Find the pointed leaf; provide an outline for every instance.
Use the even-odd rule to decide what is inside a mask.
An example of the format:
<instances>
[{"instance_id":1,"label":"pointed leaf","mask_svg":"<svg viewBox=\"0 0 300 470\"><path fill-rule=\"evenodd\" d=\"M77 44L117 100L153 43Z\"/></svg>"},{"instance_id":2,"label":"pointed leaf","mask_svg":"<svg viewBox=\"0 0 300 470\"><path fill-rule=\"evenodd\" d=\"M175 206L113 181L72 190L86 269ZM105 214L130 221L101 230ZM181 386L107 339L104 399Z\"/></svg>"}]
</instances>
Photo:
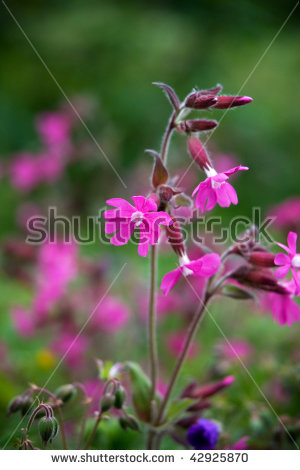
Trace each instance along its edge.
<instances>
[{"instance_id":1,"label":"pointed leaf","mask_svg":"<svg viewBox=\"0 0 300 470\"><path fill-rule=\"evenodd\" d=\"M180 107L180 101L172 87L166 84L159 82L153 82L154 85L161 87L164 91L167 97L174 108L176 110L178 110Z\"/></svg>"},{"instance_id":2,"label":"pointed leaf","mask_svg":"<svg viewBox=\"0 0 300 470\"><path fill-rule=\"evenodd\" d=\"M147 149L146 152L151 153L155 159L152 175L152 184L154 188L157 188L158 186L166 183L168 179L168 172L163 163L158 153L152 150Z\"/></svg>"}]
</instances>

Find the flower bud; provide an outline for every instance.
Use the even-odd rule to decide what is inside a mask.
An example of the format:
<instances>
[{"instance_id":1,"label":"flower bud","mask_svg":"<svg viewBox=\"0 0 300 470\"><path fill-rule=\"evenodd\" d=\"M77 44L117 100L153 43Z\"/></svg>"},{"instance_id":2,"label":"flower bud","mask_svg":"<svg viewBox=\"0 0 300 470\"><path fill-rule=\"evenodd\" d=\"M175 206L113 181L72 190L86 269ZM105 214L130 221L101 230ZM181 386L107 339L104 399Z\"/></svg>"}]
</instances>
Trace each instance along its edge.
<instances>
[{"instance_id":1,"label":"flower bud","mask_svg":"<svg viewBox=\"0 0 300 470\"><path fill-rule=\"evenodd\" d=\"M249 103L253 101L254 100L250 97L246 96L217 96L217 102L212 106L216 109L226 109L230 108L244 105Z\"/></svg>"},{"instance_id":2,"label":"flower bud","mask_svg":"<svg viewBox=\"0 0 300 470\"><path fill-rule=\"evenodd\" d=\"M46 416L42 418L41 417L38 428L39 434L44 445L45 445L49 442L48 441L52 442L52 439L57 435L58 429L58 424L56 418L52 416Z\"/></svg>"},{"instance_id":3,"label":"flower bud","mask_svg":"<svg viewBox=\"0 0 300 470\"><path fill-rule=\"evenodd\" d=\"M119 385L116 391L115 396L114 407L118 409L121 409L123 406L126 400L126 392L123 386Z\"/></svg>"},{"instance_id":4,"label":"flower bud","mask_svg":"<svg viewBox=\"0 0 300 470\"><path fill-rule=\"evenodd\" d=\"M163 203L169 202L172 198L173 196L181 193L181 191L177 191L172 188L171 186L165 185L161 185L159 188L159 193L160 201ZM159 210L163 210L161 209L159 208Z\"/></svg>"},{"instance_id":5,"label":"flower bud","mask_svg":"<svg viewBox=\"0 0 300 470\"><path fill-rule=\"evenodd\" d=\"M7 412L8 416L13 413L17 412L22 409L24 398L22 395L14 397L10 402L9 401Z\"/></svg>"},{"instance_id":6,"label":"flower bud","mask_svg":"<svg viewBox=\"0 0 300 470\"><path fill-rule=\"evenodd\" d=\"M214 128L219 124L216 120L196 119L197 120L189 120L181 121L178 126L178 130L187 133L202 131L206 131L210 130Z\"/></svg>"},{"instance_id":7,"label":"flower bud","mask_svg":"<svg viewBox=\"0 0 300 470\"><path fill-rule=\"evenodd\" d=\"M254 251L250 254L249 259L250 263L251 263L256 266L265 267L273 267L275 266L274 262L275 256L273 253L265 251Z\"/></svg>"},{"instance_id":8,"label":"flower bud","mask_svg":"<svg viewBox=\"0 0 300 470\"><path fill-rule=\"evenodd\" d=\"M185 107L196 109L206 109L216 104L217 102L217 97L214 97L216 96L210 94L206 95L202 94L202 92L194 92L187 96L185 103Z\"/></svg>"},{"instance_id":9,"label":"flower bud","mask_svg":"<svg viewBox=\"0 0 300 470\"><path fill-rule=\"evenodd\" d=\"M236 279L239 283L247 285L254 288L277 293L279 294L286 295L290 292L283 286L277 282L277 280L269 270L263 269L250 268L246 266L241 266L231 274L230 278Z\"/></svg>"},{"instance_id":10,"label":"flower bud","mask_svg":"<svg viewBox=\"0 0 300 470\"><path fill-rule=\"evenodd\" d=\"M153 169L152 174L152 184L154 188L156 188L160 185L166 183L168 179L168 172L161 159L157 152L153 151L147 151L150 152L154 156L155 160Z\"/></svg>"},{"instance_id":11,"label":"flower bud","mask_svg":"<svg viewBox=\"0 0 300 470\"><path fill-rule=\"evenodd\" d=\"M132 415L128 415L128 414L125 416L121 416L119 419L119 423L123 430L131 429L135 431L141 431L140 426L137 419Z\"/></svg>"},{"instance_id":12,"label":"flower bud","mask_svg":"<svg viewBox=\"0 0 300 470\"><path fill-rule=\"evenodd\" d=\"M102 397L100 403L101 414L102 413L106 412L109 410L114 406L115 399L115 395L110 393L105 393Z\"/></svg>"},{"instance_id":13,"label":"flower bud","mask_svg":"<svg viewBox=\"0 0 300 470\"><path fill-rule=\"evenodd\" d=\"M72 384L67 384L58 388L54 393L55 397L65 403L69 401L73 398L74 398L77 392L76 387Z\"/></svg>"},{"instance_id":14,"label":"flower bud","mask_svg":"<svg viewBox=\"0 0 300 470\"><path fill-rule=\"evenodd\" d=\"M184 242L181 229L179 224L177 220L173 217L173 223L170 225L166 227L166 233L168 241L172 247L175 252L179 257L183 255L185 252Z\"/></svg>"},{"instance_id":15,"label":"flower bud","mask_svg":"<svg viewBox=\"0 0 300 470\"><path fill-rule=\"evenodd\" d=\"M182 393L182 397L195 398L205 399L212 396L226 388L232 384L235 380L234 376L228 376L223 379L219 381L214 383L201 386L194 382L187 387Z\"/></svg>"},{"instance_id":16,"label":"flower bud","mask_svg":"<svg viewBox=\"0 0 300 470\"><path fill-rule=\"evenodd\" d=\"M23 401L21 409L22 416L25 416L30 409L33 403L33 401L32 397L27 395L23 397Z\"/></svg>"},{"instance_id":17,"label":"flower bud","mask_svg":"<svg viewBox=\"0 0 300 470\"><path fill-rule=\"evenodd\" d=\"M208 168L213 166L212 165L207 152L204 146L200 141L200 140L193 136L188 139L188 149L191 155L194 160L200 167L203 171Z\"/></svg>"}]
</instances>

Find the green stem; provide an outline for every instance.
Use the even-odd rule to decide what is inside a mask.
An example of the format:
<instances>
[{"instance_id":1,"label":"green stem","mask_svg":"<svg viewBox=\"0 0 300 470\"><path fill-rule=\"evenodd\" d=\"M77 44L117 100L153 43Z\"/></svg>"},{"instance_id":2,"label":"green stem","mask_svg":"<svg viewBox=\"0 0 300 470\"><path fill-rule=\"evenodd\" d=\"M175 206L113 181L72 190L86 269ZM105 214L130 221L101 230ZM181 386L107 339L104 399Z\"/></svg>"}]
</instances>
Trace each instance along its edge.
<instances>
[{"instance_id":1,"label":"green stem","mask_svg":"<svg viewBox=\"0 0 300 470\"><path fill-rule=\"evenodd\" d=\"M199 325L201 319L205 311L210 298L210 295L206 293L205 297L201 306L199 310L195 314L189 327L185 341L184 346L173 371L168 388L163 401L158 412L156 423L158 427L161 423L165 410L168 404L174 386L181 370L184 362L186 358L190 345L195 335Z\"/></svg>"},{"instance_id":2,"label":"green stem","mask_svg":"<svg viewBox=\"0 0 300 470\"><path fill-rule=\"evenodd\" d=\"M84 447L84 449L88 449L94 437L97 430L97 428L102 418L102 414L100 412L98 416L98 417L95 423L91 433Z\"/></svg>"},{"instance_id":3,"label":"green stem","mask_svg":"<svg viewBox=\"0 0 300 470\"><path fill-rule=\"evenodd\" d=\"M155 401L156 388L158 372L158 357L157 350L156 327L155 297L156 280L157 256L157 247L152 245L151 250L151 259L150 263L151 268L150 281L149 313L148 318L149 323L148 324L149 346L150 360L151 386L151 401L150 406Z\"/></svg>"}]
</instances>

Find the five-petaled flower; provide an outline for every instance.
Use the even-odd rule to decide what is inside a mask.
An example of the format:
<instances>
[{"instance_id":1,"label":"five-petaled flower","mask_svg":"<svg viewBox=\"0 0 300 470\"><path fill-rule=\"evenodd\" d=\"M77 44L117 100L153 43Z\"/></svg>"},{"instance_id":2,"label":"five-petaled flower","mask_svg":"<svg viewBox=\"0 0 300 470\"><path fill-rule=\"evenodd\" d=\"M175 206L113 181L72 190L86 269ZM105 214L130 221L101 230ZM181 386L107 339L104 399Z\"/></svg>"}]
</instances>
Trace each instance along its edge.
<instances>
[{"instance_id":1,"label":"five-petaled flower","mask_svg":"<svg viewBox=\"0 0 300 470\"><path fill-rule=\"evenodd\" d=\"M164 295L167 295L179 280L182 275L186 276L190 275L208 278L215 274L218 270L221 264L221 261L219 255L214 253L212 253L203 256L195 260L191 261L188 259L187 255L183 255L179 260L180 262L180 266L166 274L162 280L160 288L164 291Z\"/></svg>"},{"instance_id":2,"label":"five-petaled flower","mask_svg":"<svg viewBox=\"0 0 300 470\"><path fill-rule=\"evenodd\" d=\"M169 225L172 221L171 217L165 212L161 211L157 211L157 204L151 197L147 199L142 196L133 196L134 205L121 198L113 198L106 201L107 204L116 208L106 211L102 214L106 221L105 228L105 233L109 234L114 233L110 241L113 245L119 246L126 244L137 226L140 231L140 236L138 250L138 254L143 257L147 256L150 245L155 245L158 241L161 229L159 225Z\"/></svg>"},{"instance_id":3,"label":"five-petaled flower","mask_svg":"<svg viewBox=\"0 0 300 470\"><path fill-rule=\"evenodd\" d=\"M240 165L218 174L213 167L207 167L203 169L207 175L207 179L199 184L193 191L192 196L198 193L196 197L196 206L200 207L202 214L205 210L210 210L214 208L217 203L222 207L229 207L231 203L235 205L238 203L237 195L235 190L226 180L234 173L241 170L247 170L250 168Z\"/></svg>"},{"instance_id":4,"label":"five-petaled flower","mask_svg":"<svg viewBox=\"0 0 300 470\"><path fill-rule=\"evenodd\" d=\"M281 253L277 254L274 261L275 265L280 266L274 273L277 278L281 279L285 277L289 271L291 269L296 288L295 291L295 295L300 295L300 282L298 276L300 265L300 253L296 253L297 247L297 234L294 232L289 232L287 239L288 246L282 244L277 242L275 243L285 250L288 254Z\"/></svg>"}]
</instances>

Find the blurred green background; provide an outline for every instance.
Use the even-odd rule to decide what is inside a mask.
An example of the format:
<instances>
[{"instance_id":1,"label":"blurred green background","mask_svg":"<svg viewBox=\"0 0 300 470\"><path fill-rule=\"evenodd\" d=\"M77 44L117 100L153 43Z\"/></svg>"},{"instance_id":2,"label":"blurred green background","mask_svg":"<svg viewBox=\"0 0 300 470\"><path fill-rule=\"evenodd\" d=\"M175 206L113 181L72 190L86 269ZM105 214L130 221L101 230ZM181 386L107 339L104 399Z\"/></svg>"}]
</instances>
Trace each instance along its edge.
<instances>
[{"instance_id":1,"label":"blurred green background","mask_svg":"<svg viewBox=\"0 0 300 470\"><path fill-rule=\"evenodd\" d=\"M89 142L88 157L79 169L70 170L70 185L60 184L54 199L56 205L63 204L68 187L77 188L78 205L83 214L95 214L109 196L132 196L131 183L141 162L151 170L151 160L144 153L145 148L159 148L161 137L170 112L170 106L160 90L152 85L153 80L169 83L182 99L195 86L206 88L221 82L225 94L245 94L255 99L251 105L227 113L211 138L212 149L235 155L239 162L250 167L251 171L241 177L238 185L239 205L221 213L225 219L238 214L251 216L252 206L262 207L263 211L285 199L299 194L299 77L300 67L299 44L299 8L291 17L280 33L276 36L294 6L295 1L173 1L157 2L130 1L64 0L15 2L7 0L7 5L53 75L59 86L53 80L5 7L1 3L0 28L0 51L1 63L0 86L0 160L8 163L13 153L38 148L38 142L34 128L35 115L46 110L54 110L65 101L61 88L67 97L85 96L92 100L95 108L87 125L128 185L127 191L123 188L84 128L79 124L78 133ZM263 351L265 362L254 371L263 383L276 369L272 354L278 354L284 366L290 356L289 341L296 341L295 334L272 323L270 318L252 319L249 313L246 321L233 332L239 337L248 336L248 340L257 342L257 350ZM3 278L1 300L3 337L11 335L10 344L18 364L25 367L27 380L42 380L49 375L30 366L28 359L39 343L29 343L14 336L7 318L11 298L27 303L28 290ZM4 179L0 185L0 239L6 239L17 235L16 212L21 198ZM240 394L245 392L245 403L263 401L245 373L235 366L242 379L233 401L225 406L220 398L219 412L228 417L239 404ZM170 150L174 152L175 166L185 167L189 162L183 137L178 135L174 139ZM0 385L2 408L19 386L2 376ZM240 315L239 306L234 309L229 304L226 320L219 320L228 335ZM203 350L219 336L213 324L205 324ZM115 252L111 246L108 251L117 266L134 250L130 248ZM210 352L191 364L189 370L204 370L211 361ZM52 191L40 188L34 195L36 201L46 196L48 203L52 204ZM104 250L97 245L85 249L92 257ZM147 263L137 268L143 276L147 276ZM220 119L225 111L215 111L211 117ZM241 412L240 420L248 433L245 415ZM163 274L172 263L167 258L162 269ZM141 179L139 188L146 183ZM192 166L190 173L198 171ZM242 434L236 431L236 439ZM256 340L261 334L263 341Z\"/></svg>"}]
</instances>

